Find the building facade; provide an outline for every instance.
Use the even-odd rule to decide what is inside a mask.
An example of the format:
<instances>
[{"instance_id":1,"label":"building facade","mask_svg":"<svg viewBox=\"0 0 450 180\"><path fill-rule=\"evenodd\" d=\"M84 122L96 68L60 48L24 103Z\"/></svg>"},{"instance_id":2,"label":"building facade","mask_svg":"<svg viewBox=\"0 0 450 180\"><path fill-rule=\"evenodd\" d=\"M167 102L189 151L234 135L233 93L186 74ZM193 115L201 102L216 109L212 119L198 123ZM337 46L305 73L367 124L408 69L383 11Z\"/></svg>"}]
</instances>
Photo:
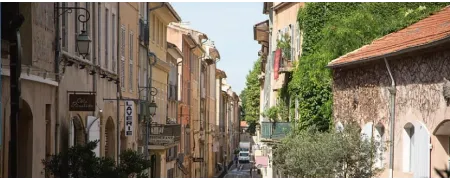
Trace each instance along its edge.
<instances>
[{"instance_id":1,"label":"building facade","mask_svg":"<svg viewBox=\"0 0 450 180\"><path fill-rule=\"evenodd\" d=\"M19 134L16 140L17 144L18 168L17 177L29 178L34 177L46 177L41 173L43 167L41 161L49 154L59 150L54 146L56 142L55 135L57 123L57 117L56 110L57 104L58 74L55 68L55 27L53 21L48 21L45 19L54 19L54 12L53 3L2 3L2 29L8 30L8 23L15 14L20 13L25 17L24 21L20 27L19 31L22 36L20 40L22 45L21 51L26 53L22 53L21 65L20 82L21 93L19 98L20 108L20 115L17 124ZM14 34L7 35L7 31L2 31L2 61L1 78L2 86L1 95L2 109L1 126L2 130L1 159L1 177L8 177L10 168L9 165L9 143L11 139L11 132L10 128L11 102L13 102L10 89L11 75L11 70L13 62L17 62L15 58L11 61L13 51L9 50L13 45L9 43L16 37ZM40 14L44 12L48 12L44 17Z\"/></svg>"},{"instance_id":2,"label":"building facade","mask_svg":"<svg viewBox=\"0 0 450 180\"><path fill-rule=\"evenodd\" d=\"M287 85L288 79L294 68L294 62L300 58L301 52L301 37L302 35L297 22L297 14L300 8L304 6L304 2L265 2L263 8L263 14L269 15L267 20L254 25L254 40L261 44L261 49L258 54L262 59L261 63L262 67L259 77L261 83L260 100L260 113L259 130L264 131L257 133L260 136L266 136L263 132L267 133L272 131L266 131L270 125L269 120L262 116L263 112L281 102L279 98L278 91L282 88ZM271 162L261 162L262 159L272 160L271 147L266 143L275 140L270 138L260 138L261 141L257 142L258 146L266 153L261 153L262 157L254 157L260 160L263 174L263 177L274 178L274 174ZM277 46L279 41L290 45L282 48ZM286 102L290 104L293 99L282 99ZM282 120L286 122L291 120Z\"/></svg>"},{"instance_id":3,"label":"building facade","mask_svg":"<svg viewBox=\"0 0 450 180\"><path fill-rule=\"evenodd\" d=\"M448 124L448 91L450 84L448 80L449 76L447 63L450 56L448 49L449 43L449 33L450 27L446 25L450 16L450 8L446 7L440 11L404 29L387 35L376 40L371 43L332 61L328 66L333 69L333 118L336 124L344 124L349 121L360 122L362 133L372 138L386 148L377 149L376 167L385 169L380 177L424 177L428 178L439 177L434 168L447 170L448 164L449 137ZM392 162L394 169L389 169Z\"/></svg>"}]
</instances>

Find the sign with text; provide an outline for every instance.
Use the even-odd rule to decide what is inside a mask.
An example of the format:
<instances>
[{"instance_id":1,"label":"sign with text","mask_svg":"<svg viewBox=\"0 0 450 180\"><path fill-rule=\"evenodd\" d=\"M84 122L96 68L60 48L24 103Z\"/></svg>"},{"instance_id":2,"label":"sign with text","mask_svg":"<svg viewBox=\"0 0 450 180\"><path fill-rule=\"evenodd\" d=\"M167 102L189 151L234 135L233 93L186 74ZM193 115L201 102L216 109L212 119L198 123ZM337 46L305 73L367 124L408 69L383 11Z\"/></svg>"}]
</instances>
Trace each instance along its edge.
<instances>
[{"instance_id":1,"label":"sign with text","mask_svg":"<svg viewBox=\"0 0 450 180\"><path fill-rule=\"evenodd\" d=\"M125 136L132 136L133 134L133 115L135 110L134 107L134 102L132 101L126 101L125 104Z\"/></svg>"},{"instance_id":2,"label":"sign with text","mask_svg":"<svg viewBox=\"0 0 450 180\"><path fill-rule=\"evenodd\" d=\"M69 111L95 111L96 103L95 105L96 99L96 98L95 94L70 94L69 97Z\"/></svg>"},{"instance_id":3,"label":"sign with text","mask_svg":"<svg viewBox=\"0 0 450 180\"><path fill-rule=\"evenodd\" d=\"M150 135L149 138L149 144L152 145L161 145L170 144L175 142L174 139L175 141L175 136L166 136L154 135Z\"/></svg>"}]
</instances>

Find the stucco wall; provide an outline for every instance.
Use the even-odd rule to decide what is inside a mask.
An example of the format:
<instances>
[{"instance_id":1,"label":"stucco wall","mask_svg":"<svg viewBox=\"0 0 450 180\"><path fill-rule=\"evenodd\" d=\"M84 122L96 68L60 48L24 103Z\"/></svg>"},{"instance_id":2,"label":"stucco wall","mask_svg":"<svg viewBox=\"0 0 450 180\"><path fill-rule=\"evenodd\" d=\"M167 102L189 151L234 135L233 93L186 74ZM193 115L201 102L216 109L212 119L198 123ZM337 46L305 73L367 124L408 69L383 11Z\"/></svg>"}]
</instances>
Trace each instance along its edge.
<instances>
[{"instance_id":1,"label":"stucco wall","mask_svg":"<svg viewBox=\"0 0 450 180\"><path fill-rule=\"evenodd\" d=\"M423 123L426 127L431 136L431 142L432 146L431 155L431 177L437 177L433 169L434 167L442 168L447 164L448 138L435 136L431 134L440 122L450 118L450 114L447 113L448 108L442 94L443 90L443 77L450 78L450 51L435 51L433 52L417 52L408 56L399 57L395 60L388 58L393 75L397 85L397 90L395 102L396 113L395 117L394 160L394 177L404 177L411 176L412 173L402 173L403 161L402 149L404 125L408 122L415 121ZM333 71L333 117L335 122L340 121L347 121L351 120L359 122L363 126L366 122L381 123L386 127L384 139L389 141L389 93L387 87L391 83L384 62L381 60L374 63L348 69L337 69ZM388 168L388 150L385 154L385 168ZM387 172L383 172L383 176L388 176Z\"/></svg>"},{"instance_id":2,"label":"stucco wall","mask_svg":"<svg viewBox=\"0 0 450 180\"><path fill-rule=\"evenodd\" d=\"M26 163L30 169L25 175L21 170L17 171L22 173L17 177L44 177L43 170L42 161L46 156L46 103L51 105L50 123L52 124L50 131L52 138L50 143L54 143L55 111L55 86L27 80L22 80L21 82L22 90L21 97L24 101L22 105L22 110L21 114L24 115L25 111L24 107L29 106L32 114L32 118L29 125L28 133L32 133L28 137L33 139L27 141L27 148L31 148L29 152L26 155L19 152L17 156L25 156L27 159ZM5 135L3 148L4 152L4 167L3 172L6 177L8 170L8 159L9 147L8 143L10 139L10 102L11 102L10 93L9 77L3 76L2 79L2 101L4 105L2 121ZM19 133L25 134L23 124L18 122ZM50 152L55 152L52 145ZM19 148L23 148L23 146L19 146ZM20 142L23 138L17 142Z\"/></svg>"}]
</instances>

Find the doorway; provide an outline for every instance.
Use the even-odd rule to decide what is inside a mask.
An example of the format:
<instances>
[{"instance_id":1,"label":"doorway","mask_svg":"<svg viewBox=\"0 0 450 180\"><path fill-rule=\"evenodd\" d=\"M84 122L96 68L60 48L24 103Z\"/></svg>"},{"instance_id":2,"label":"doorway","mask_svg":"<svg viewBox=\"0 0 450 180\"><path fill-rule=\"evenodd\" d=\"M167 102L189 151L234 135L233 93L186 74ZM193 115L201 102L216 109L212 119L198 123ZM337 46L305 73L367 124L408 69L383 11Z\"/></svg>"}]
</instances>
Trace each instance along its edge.
<instances>
[{"instance_id":1,"label":"doorway","mask_svg":"<svg viewBox=\"0 0 450 180\"><path fill-rule=\"evenodd\" d=\"M17 167L18 178L32 178L32 174L33 144L33 115L31 109L29 105L26 101L22 99L22 105L20 109L19 119L18 126L18 134L17 138L18 148L18 169Z\"/></svg>"}]
</instances>

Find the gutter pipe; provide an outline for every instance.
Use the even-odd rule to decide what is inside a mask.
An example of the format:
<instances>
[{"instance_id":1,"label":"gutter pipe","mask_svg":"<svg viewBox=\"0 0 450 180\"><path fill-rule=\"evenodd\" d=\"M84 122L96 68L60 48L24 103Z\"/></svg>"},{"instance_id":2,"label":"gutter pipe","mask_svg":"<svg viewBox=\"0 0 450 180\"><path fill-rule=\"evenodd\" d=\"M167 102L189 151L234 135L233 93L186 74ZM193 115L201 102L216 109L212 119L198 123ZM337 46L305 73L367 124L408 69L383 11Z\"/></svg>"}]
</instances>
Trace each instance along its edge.
<instances>
[{"instance_id":1,"label":"gutter pipe","mask_svg":"<svg viewBox=\"0 0 450 180\"><path fill-rule=\"evenodd\" d=\"M384 58L384 61L390 77L391 81L391 87L388 88L388 89L390 93L390 126L390 141L391 139L390 147L389 170L389 178L393 178L393 174L394 154L394 135L395 107L396 87L395 81L392 74L389 64L386 58Z\"/></svg>"},{"instance_id":2,"label":"gutter pipe","mask_svg":"<svg viewBox=\"0 0 450 180\"><path fill-rule=\"evenodd\" d=\"M55 78L58 83L58 85L61 80L59 76L60 53L60 46L59 35L60 31L59 26L60 28L59 10L59 2L55 2L54 5L55 14L54 12L55 20L55 56L54 63L55 61L54 71L56 75L56 78ZM54 152L55 154L59 152L59 144L60 136L59 129L60 125L59 110L59 85L56 87L55 95L56 93L55 100L55 117L56 117L55 121L56 121L55 125L54 140L55 141Z\"/></svg>"},{"instance_id":3,"label":"gutter pipe","mask_svg":"<svg viewBox=\"0 0 450 180\"><path fill-rule=\"evenodd\" d=\"M117 164L121 163L120 162L120 99L122 99L121 83L125 82L121 82L116 84L116 91L117 89L116 96L116 137L117 141L116 145L117 157ZM117 39L116 43L117 42L121 39L119 35L120 33L121 35L121 25L120 20L121 22L120 13L120 2L118 2L117 11L117 22L118 20L117 27ZM120 55L120 43L117 43L117 57L116 55L117 61L116 60L117 66L117 72L119 80L120 81L121 72L120 71Z\"/></svg>"}]
</instances>

